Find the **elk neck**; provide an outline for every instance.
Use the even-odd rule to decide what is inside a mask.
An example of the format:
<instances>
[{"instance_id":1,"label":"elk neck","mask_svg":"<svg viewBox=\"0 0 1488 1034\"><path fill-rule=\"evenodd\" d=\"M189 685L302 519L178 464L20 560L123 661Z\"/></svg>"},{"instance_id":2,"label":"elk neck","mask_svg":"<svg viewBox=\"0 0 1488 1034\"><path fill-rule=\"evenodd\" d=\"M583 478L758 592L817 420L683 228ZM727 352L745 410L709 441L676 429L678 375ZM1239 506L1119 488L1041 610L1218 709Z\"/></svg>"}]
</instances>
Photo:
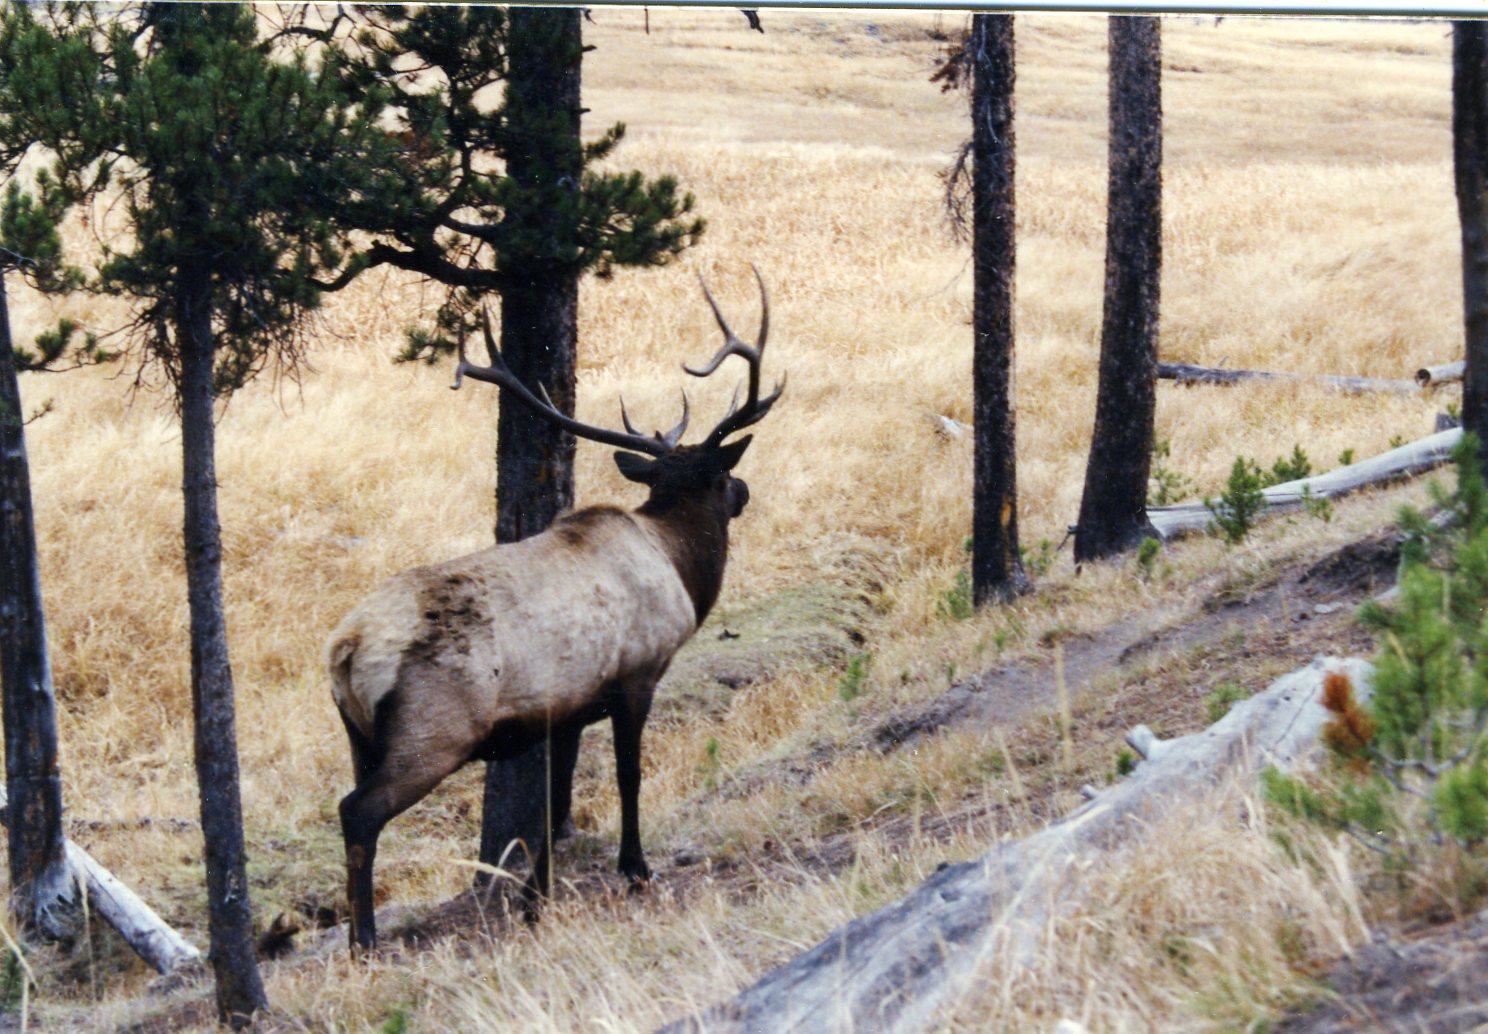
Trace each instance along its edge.
<instances>
[{"instance_id":1,"label":"elk neck","mask_svg":"<svg viewBox=\"0 0 1488 1034\"><path fill-rule=\"evenodd\" d=\"M694 606L697 625L702 624L720 594L727 558L729 516L722 506L711 500L683 496L660 501L654 498L642 505L635 513L651 520L660 531L665 549Z\"/></svg>"}]
</instances>

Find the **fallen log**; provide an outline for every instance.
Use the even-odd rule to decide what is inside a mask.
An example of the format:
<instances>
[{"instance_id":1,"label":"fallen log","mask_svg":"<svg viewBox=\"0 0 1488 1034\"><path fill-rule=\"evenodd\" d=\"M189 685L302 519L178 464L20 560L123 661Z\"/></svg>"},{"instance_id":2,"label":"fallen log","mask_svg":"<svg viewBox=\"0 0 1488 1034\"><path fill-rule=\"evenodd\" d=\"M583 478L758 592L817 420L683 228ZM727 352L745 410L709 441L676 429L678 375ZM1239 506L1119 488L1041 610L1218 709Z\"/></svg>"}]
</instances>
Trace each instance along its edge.
<instances>
[{"instance_id":1,"label":"fallen log","mask_svg":"<svg viewBox=\"0 0 1488 1034\"><path fill-rule=\"evenodd\" d=\"M1033 836L999 845L978 861L943 867L911 894L873 914L848 922L810 951L772 971L730 1001L663 1027L664 1034L746 1032L765 1030L914 1032L933 1028L975 982L978 963L997 955L1013 967L1035 959L1048 919L1079 898L1078 873L1094 865L1118 863L1106 853L1129 843L1141 844L1153 823L1179 799L1200 794L1232 770L1253 771L1266 764L1288 766L1310 753L1329 714L1321 704L1323 676L1331 671L1346 671L1361 697L1367 694L1370 665L1359 659L1318 658L1309 666L1281 678L1257 696L1236 704L1229 714L1203 732L1163 742L1140 726L1129 738L1148 758L1127 778Z\"/></svg>"},{"instance_id":2,"label":"fallen log","mask_svg":"<svg viewBox=\"0 0 1488 1034\"><path fill-rule=\"evenodd\" d=\"M154 910L69 838L64 844L66 862L77 885L85 889L91 911L109 923L141 958L161 974L170 974L186 964L203 960L200 951L162 920ZM4 787L0 784L0 809L5 808L8 799Z\"/></svg>"},{"instance_id":3,"label":"fallen log","mask_svg":"<svg viewBox=\"0 0 1488 1034\"><path fill-rule=\"evenodd\" d=\"M1362 461L1321 474L1272 486L1263 490L1267 512L1298 507L1308 498L1322 499L1340 496L1364 487L1380 484L1426 471L1447 462L1461 434L1461 428L1451 428ZM1148 508L1147 517L1163 540L1206 529L1213 521L1213 514L1200 502Z\"/></svg>"},{"instance_id":4,"label":"fallen log","mask_svg":"<svg viewBox=\"0 0 1488 1034\"><path fill-rule=\"evenodd\" d=\"M1184 385L1202 384L1228 385L1246 381L1274 381L1318 384L1348 393L1382 392L1405 393L1416 393L1421 389L1417 382L1403 379L1388 379L1316 374L1301 374L1265 371L1223 369L1176 363L1158 363L1158 379L1169 379Z\"/></svg>"},{"instance_id":5,"label":"fallen log","mask_svg":"<svg viewBox=\"0 0 1488 1034\"><path fill-rule=\"evenodd\" d=\"M1465 361L1455 362L1424 367L1418 370L1415 375L1416 383L1423 388L1432 387L1451 382L1458 382L1463 379L1465 370Z\"/></svg>"}]
</instances>

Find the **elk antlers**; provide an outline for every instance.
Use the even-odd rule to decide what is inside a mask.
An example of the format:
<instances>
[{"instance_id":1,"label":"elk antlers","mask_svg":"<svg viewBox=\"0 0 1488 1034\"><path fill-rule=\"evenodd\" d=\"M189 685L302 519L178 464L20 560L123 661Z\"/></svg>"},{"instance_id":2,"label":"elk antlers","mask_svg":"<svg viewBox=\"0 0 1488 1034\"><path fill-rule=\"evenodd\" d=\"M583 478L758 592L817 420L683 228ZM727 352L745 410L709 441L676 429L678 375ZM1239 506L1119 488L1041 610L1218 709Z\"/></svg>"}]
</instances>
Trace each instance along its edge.
<instances>
[{"instance_id":1,"label":"elk antlers","mask_svg":"<svg viewBox=\"0 0 1488 1034\"><path fill-rule=\"evenodd\" d=\"M684 371L694 376L703 377L711 375L729 355L740 355L749 363L748 392L744 407L739 410L737 390L732 404L722 420L707 437L704 445L716 447L729 435L755 423L764 417L783 392L785 385L785 376L778 382L773 392L762 401L759 397L760 368L769 328L769 304L768 293L757 267L751 264L762 298L762 315L756 343L753 347L740 340L730 328L705 281L700 276L700 282L706 298L725 337L725 343L705 366L697 370L683 364Z\"/></svg>"},{"instance_id":2,"label":"elk antlers","mask_svg":"<svg viewBox=\"0 0 1488 1034\"><path fill-rule=\"evenodd\" d=\"M482 312L483 331L491 364L477 367L466 359L463 334L459 343L459 360L452 389L459 389L465 376L502 387L540 417L581 438L658 457L674 452L689 423L690 409L686 393L682 392L683 410L681 419L670 431L647 436L632 426L622 398L620 402L624 433L583 423L558 410L540 384L536 395L509 369L492 336L488 313ZM701 287L725 338L725 343L706 365L698 370L683 364L684 371L691 375L704 378L714 372L729 355L740 355L749 363L748 392L743 408L739 408L737 388L728 411L703 442L703 447L716 448L730 435L763 419L785 388L784 376L769 396L759 399L760 366L768 332L769 318L768 294L758 269L751 265L762 295L762 316L757 342L752 347L734 335L703 278Z\"/></svg>"}]
</instances>

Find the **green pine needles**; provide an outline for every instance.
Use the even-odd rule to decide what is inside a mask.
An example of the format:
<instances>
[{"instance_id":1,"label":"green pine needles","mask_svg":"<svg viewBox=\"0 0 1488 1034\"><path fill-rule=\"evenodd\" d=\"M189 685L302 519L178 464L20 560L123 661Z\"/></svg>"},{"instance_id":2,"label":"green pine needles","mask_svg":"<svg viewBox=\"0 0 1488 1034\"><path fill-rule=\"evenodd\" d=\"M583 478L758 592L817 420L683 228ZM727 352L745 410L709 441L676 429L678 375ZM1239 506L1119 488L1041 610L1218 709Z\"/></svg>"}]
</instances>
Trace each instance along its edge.
<instances>
[{"instance_id":1,"label":"green pine needles","mask_svg":"<svg viewBox=\"0 0 1488 1034\"><path fill-rule=\"evenodd\" d=\"M1224 491L1216 501L1206 497L1202 500L1213 516L1215 525L1231 545L1238 544L1245 539L1260 514L1265 508L1265 499L1262 490L1266 482L1258 467L1237 456Z\"/></svg>"},{"instance_id":2,"label":"green pine needles","mask_svg":"<svg viewBox=\"0 0 1488 1034\"><path fill-rule=\"evenodd\" d=\"M213 352L213 393L227 395L268 366L293 367L300 358L305 314L316 307L326 281L347 281L367 265L351 238L368 208L388 209L402 186L387 171L394 145L379 124L387 94L374 88L353 92L337 74L334 54L314 69L305 55L280 53L259 37L254 9L235 5L143 4L98 13L84 5L12 5L0 11L0 173L31 148L42 161L28 193L8 183L2 231L52 277L37 286L60 293L77 288L131 299L136 307L129 334L175 383L180 376L183 319L188 312L200 318ZM86 276L57 262L55 222L67 208L84 204L109 192L128 232L105 239L94 270ZM54 367L72 336L61 327L58 335L38 342L39 354L20 357L30 367ZM110 358L91 338L75 351L80 363Z\"/></svg>"},{"instance_id":3,"label":"green pine needles","mask_svg":"<svg viewBox=\"0 0 1488 1034\"><path fill-rule=\"evenodd\" d=\"M1372 700L1361 705L1344 675L1329 676L1324 700L1334 717L1323 733L1335 762L1333 775L1320 785L1272 770L1264 775L1268 797L1293 814L1344 830L1365 846L1402 865L1449 844L1475 857L1488 839L1488 593L1488 493L1478 463L1478 440L1467 434L1453 454L1458 483L1454 492L1431 486L1442 514L1433 520L1410 508L1402 511L1399 523L1407 535L1398 598L1387 605L1371 602L1361 610L1360 619L1377 632L1382 646L1375 662Z\"/></svg>"},{"instance_id":4,"label":"green pine needles","mask_svg":"<svg viewBox=\"0 0 1488 1034\"><path fill-rule=\"evenodd\" d=\"M1241 457L1236 458L1226 483L1225 491L1216 500L1205 496L1203 503L1213 516L1215 526L1230 545L1237 545L1246 538L1267 505L1263 490L1272 486L1306 478L1314 472L1311 461L1299 445L1294 445L1292 456L1278 458L1267 471L1254 461ZM1313 499L1309 489L1304 488L1304 505L1311 514L1326 521L1331 519L1331 506L1326 499Z\"/></svg>"},{"instance_id":5,"label":"green pine needles","mask_svg":"<svg viewBox=\"0 0 1488 1034\"><path fill-rule=\"evenodd\" d=\"M460 336L480 327L477 311L486 297L562 276L610 276L616 267L662 266L699 239L706 222L693 213L695 199L670 176L612 169L613 153L624 137L625 125L617 122L589 140L580 140L577 109L562 110L566 78L558 70L578 70L584 50L577 11L569 34L527 12L494 5L433 5L422 7L359 5L347 20L356 27L350 36L328 29L323 43L338 56L337 73L356 95L378 94L387 100L387 136L395 145L384 161L386 181L375 206L363 206L355 221L377 240L361 257L369 265L387 264L427 276L447 289L432 325L412 328L399 360L433 362L453 351Z\"/></svg>"}]
</instances>

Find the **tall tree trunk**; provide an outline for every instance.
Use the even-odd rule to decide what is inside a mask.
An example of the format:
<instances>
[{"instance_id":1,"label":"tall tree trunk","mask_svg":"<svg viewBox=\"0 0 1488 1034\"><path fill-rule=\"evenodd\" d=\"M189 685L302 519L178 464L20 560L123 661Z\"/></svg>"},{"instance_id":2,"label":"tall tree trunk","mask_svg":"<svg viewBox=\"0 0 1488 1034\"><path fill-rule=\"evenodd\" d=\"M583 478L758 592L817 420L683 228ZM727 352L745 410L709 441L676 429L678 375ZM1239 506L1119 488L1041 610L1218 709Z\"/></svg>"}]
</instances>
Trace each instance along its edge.
<instances>
[{"instance_id":1,"label":"tall tree trunk","mask_svg":"<svg viewBox=\"0 0 1488 1034\"><path fill-rule=\"evenodd\" d=\"M1109 137L1108 210L1104 309L1096 416L1076 534L1075 561L1096 560L1134 547L1153 532L1145 512L1154 430L1159 318L1162 162L1160 27L1156 17L1109 17Z\"/></svg>"},{"instance_id":2,"label":"tall tree trunk","mask_svg":"<svg viewBox=\"0 0 1488 1034\"><path fill-rule=\"evenodd\" d=\"M4 276L0 272L0 681L3 685L3 715L9 819L8 849L12 909L23 929L54 939L74 933L74 912L62 906L74 897L74 884L65 862L55 702L48 660L22 408L10 331Z\"/></svg>"},{"instance_id":3,"label":"tall tree trunk","mask_svg":"<svg viewBox=\"0 0 1488 1034\"><path fill-rule=\"evenodd\" d=\"M582 151L580 138L582 33L580 9L512 7L509 14L509 67L506 96L509 129L517 139L507 171L521 189L520 202L507 216L519 224L532 253L501 262L502 268L524 274L518 283L502 292L501 348L510 368L526 385L543 385L556 406L568 414L575 412L578 278L572 266L577 194L582 173ZM499 412L497 442L497 542L514 542L545 530L557 514L573 504L574 439L503 397ZM548 746L546 742L517 757L487 764L480 859L494 866L512 840L521 839L533 850L547 834ZM563 822L567 815L556 815L551 825Z\"/></svg>"},{"instance_id":4,"label":"tall tree trunk","mask_svg":"<svg viewBox=\"0 0 1488 1034\"><path fill-rule=\"evenodd\" d=\"M1015 400L1013 371L1015 250L1014 27L1012 15L974 15L969 45L972 68L972 101L974 324L973 386L974 398L974 471L972 579L976 604L1011 598L1032 588L1019 556L1017 525Z\"/></svg>"},{"instance_id":5,"label":"tall tree trunk","mask_svg":"<svg viewBox=\"0 0 1488 1034\"><path fill-rule=\"evenodd\" d=\"M1464 21L1453 24L1453 142L1455 181L1461 229L1465 343L1465 361L1462 414L1464 428L1478 436L1480 442L1488 442L1488 22ZM1488 474L1488 447L1479 454L1480 468Z\"/></svg>"},{"instance_id":6,"label":"tall tree trunk","mask_svg":"<svg viewBox=\"0 0 1488 1034\"><path fill-rule=\"evenodd\" d=\"M222 594L221 539L216 498L213 369L212 296L210 278L201 272L180 284L174 321L180 352L180 397L183 459L184 536L191 641L191 672L197 773L208 897L210 949L219 1017L235 1027L245 1026L253 1013L267 1004L255 954L241 810L233 683Z\"/></svg>"}]
</instances>

